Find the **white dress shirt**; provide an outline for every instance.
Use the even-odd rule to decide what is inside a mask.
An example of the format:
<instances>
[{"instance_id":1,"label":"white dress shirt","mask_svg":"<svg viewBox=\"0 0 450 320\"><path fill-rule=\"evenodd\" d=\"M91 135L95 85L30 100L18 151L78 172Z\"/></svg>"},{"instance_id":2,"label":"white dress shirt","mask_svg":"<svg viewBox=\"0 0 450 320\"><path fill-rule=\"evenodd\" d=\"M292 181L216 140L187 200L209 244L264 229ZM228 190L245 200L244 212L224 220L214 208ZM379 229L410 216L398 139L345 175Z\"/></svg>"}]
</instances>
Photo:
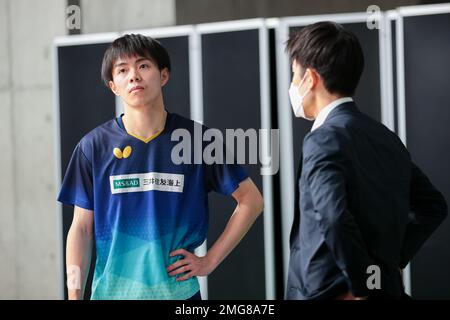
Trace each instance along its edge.
<instances>
[{"instance_id":1,"label":"white dress shirt","mask_svg":"<svg viewBox=\"0 0 450 320\"><path fill-rule=\"evenodd\" d=\"M311 131L313 131L319 127L324 123L330 112L338 106L344 103L353 101L354 100L350 97L345 97L335 100L322 109L317 116L313 124Z\"/></svg>"}]
</instances>

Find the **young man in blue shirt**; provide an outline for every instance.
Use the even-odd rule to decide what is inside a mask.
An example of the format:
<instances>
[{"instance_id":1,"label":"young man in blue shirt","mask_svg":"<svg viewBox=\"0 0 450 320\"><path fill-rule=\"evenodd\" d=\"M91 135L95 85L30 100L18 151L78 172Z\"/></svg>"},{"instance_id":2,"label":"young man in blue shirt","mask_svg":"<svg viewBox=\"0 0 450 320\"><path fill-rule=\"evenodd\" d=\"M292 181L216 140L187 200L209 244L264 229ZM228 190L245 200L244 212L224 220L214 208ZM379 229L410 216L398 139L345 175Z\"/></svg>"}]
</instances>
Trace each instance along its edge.
<instances>
[{"instance_id":1,"label":"young man in blue shirt","mask_svg":"<svg viewBox=\"0 0 450 320\"><path fill-rule=\"evenodd\" d=\"M74 218L67 237L66 261L68 273L78 269L79 287L69 287L69 299L82 299L90 263L92 246L95 242L97 258L92 287L92 299L186 299L199 296L199 285L196 277L210 274L233 249L245 235L263 209L263 199L256 186L241 167L235 164L173 163L170 153L177 142L170 139L174 130L184 129L193 134L196 123L166 110L163 102L162 87L168 82L170 73L170 60L167 52L158 41L141 35L126 35L115 40L105 53L102 68L102 78L115 95L122 97L125 108L124 114L96 128L83 137L75 149L67 169L58 200L69 205L74 205ZM223 232L203 258L192 253L206 239L208 223L208 205L207 196L210 190L232 196L238 203Z\"/></svg>"}]
</instances>

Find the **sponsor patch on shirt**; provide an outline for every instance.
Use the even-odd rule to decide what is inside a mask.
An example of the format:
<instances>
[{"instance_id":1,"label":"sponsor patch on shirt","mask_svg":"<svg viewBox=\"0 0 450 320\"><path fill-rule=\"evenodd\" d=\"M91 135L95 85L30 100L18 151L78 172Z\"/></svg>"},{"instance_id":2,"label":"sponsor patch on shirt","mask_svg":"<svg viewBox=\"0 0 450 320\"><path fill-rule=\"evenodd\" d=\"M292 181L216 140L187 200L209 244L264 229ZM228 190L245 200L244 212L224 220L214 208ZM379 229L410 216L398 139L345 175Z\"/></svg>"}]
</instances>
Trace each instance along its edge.
<instances>
[{"instance_id":1,"label":"sponsor patch on shirt","mask_svg":"<svg viewBox=\"0 0 450 320\"><path fill-rule=\"evenodd\" d=\"M134 192L139 192L155 190L169 192L183 192L184 180L184 175L180 174L151 172L147 173L131 174L110 176L110 186L112 194Z\"/></svg>"}]
</instances>

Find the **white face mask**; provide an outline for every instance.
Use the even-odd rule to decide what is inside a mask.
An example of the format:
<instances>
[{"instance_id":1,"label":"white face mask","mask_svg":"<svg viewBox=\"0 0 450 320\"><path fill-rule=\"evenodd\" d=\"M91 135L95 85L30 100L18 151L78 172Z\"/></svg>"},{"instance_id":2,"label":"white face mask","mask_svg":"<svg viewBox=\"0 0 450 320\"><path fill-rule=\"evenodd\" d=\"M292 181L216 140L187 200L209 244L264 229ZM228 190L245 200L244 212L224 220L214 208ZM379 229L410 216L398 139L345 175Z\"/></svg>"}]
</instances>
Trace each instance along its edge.
<instances>
[{"instance_id":1,"label":"white face mask","mask_svg":"<svg viewBox=\"0 0 450 320\"><path fill-rule=\"evenodd\" d=\"M289 91L290 100L293 111L296 117L301 117L311 121L315 119L311 118L308 118L305 113L303 103L305 96L310 92L310 88L302 95L301 96L299 91L301 86L306 78L306 73L305 75L298 86L295 86L291 81L291 83Z\"/></svg>"}]
</instances>

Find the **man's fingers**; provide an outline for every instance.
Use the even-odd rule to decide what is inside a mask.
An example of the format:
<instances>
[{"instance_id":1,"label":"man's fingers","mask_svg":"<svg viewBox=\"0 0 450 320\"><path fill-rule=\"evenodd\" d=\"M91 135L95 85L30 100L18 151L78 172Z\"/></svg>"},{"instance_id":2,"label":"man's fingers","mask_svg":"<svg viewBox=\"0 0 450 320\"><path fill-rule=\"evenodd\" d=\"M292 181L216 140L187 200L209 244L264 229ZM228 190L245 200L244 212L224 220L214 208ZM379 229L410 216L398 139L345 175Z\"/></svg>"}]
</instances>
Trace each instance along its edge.
<instances>
[{"instance_id":1,"label":"man's fingers","mask_svg":"<svg viewBox=\"0 0 450 320\"><path fill-rule=\"evenodd\" d=\"M185 272L190 271L190 269L189 265L185 265L185 266L180 267L169 273L170 276L174 276Z\"/></svg>"},{"instance_id":2,"label":"man's fingers","mask_svg":"<svg viewBox=\"0 0 450 320\"><path fill-rule=\"evenodd\" d=\"M165 271L170 272L184 265L186 265L190 262L186 260L188 259L181 259L170 265L165 269L167 270Z\"/></svg>"},{"instance_id":3,"label":"man's fingers","mask_svg":"<svg viewBox=\"0 0 450 320\"><path fill-rule=\"evenodd\" d=\"M183 281L187 280L193 276L194 276L194 272L192 271L190 272L185 275L181 277L179 277L175 280L179 281Z\"/></svg>"}]
</instances>

